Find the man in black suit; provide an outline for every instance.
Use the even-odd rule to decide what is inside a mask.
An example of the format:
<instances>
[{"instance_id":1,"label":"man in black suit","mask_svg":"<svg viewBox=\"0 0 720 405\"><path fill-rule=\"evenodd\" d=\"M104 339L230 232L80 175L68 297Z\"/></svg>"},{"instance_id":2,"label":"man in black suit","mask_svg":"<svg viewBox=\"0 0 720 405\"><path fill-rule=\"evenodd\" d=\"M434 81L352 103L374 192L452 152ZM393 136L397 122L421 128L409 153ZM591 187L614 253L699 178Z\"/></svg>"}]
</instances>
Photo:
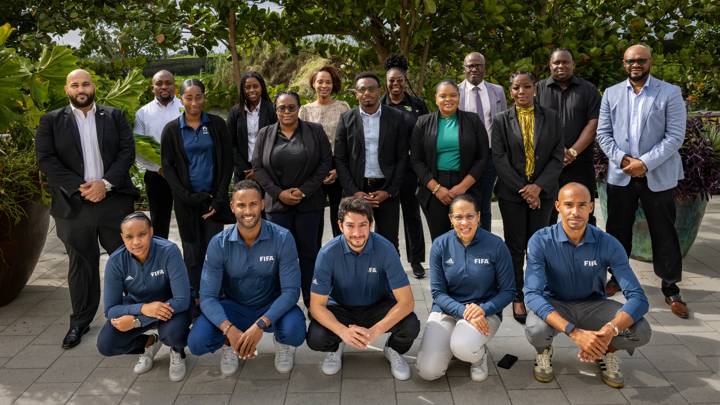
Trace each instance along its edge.
<instances>
[{"instance_id":1,"label":"man in black suit","mask_svg":"<svg viewBox=\"0 0 720 405\"><path fill-rule=\"evenodd\" d=\"M105 251L111 253L123 244L118 227L123 217L132 211L134 198L139 194L130 180L129 171L135 157L133 135L122 111L94 104L95 87L88 72L80 69L71 72L67 77L65 90L71 105L46 113L40 120L36 137L36 155L41 170L46 174L52 198L51 213L54 217L58 236L64 244L69 257L68 280L73 312L70 317L70 328L62 343L63 348L68 349L80 343L82 335L87 332L99 305L100 291L98 238Z\"/></svg>"},{"instance_id":2,"label":"man in black suit","mask_svg":"<svg viewBox=\"0 0 720 405\"><path fill-rule=\"evenodd\" d=\"M364 199L372 205L375 222L375 231L387 239L398 249L399 209L399 193L407 162L409 136L411 128L408 117L404 113L393 108L382 108L380 101L380 79L372 72L364 72L357 75L355 81L355 93L360 106L342 114L337 127L334 150L337 175L345 196L355 195Z\"/></svg>"}]
</instances>

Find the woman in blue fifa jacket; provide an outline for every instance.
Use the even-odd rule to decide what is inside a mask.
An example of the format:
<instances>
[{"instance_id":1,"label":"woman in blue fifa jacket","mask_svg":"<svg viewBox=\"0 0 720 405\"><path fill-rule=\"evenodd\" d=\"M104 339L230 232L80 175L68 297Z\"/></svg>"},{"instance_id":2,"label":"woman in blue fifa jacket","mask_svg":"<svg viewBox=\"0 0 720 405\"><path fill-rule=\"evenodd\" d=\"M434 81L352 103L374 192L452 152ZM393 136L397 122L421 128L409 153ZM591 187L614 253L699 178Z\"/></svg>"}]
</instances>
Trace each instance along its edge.
<instances>
[{"instance_id":1,"label":"woman in blue fifa jacket","mask_svg":"<svg viewBox=\"0 0 720 405\"><path fill-rule=\"evenodd\" d=\"M449 216L453 229L435 239L432 245L430 256L430 281L433 303L416 362L417 371L423 379L432 380L443 377L453 356L471 364L470 375L473 381L484 381L488 375L486 343L495 335L500 325L502 309L510 303L514 295L514 275L510 253L501 239L479 227L480 216L476 201L467 193L454 198L450 205Z\"/></svg>"},{"instance_id":2,"label":"woman in blue fifa jacket","mask_svg":"<svg viewBox=\"0 0 720 405\"><path fill-rule=\"evenodd\" d=\"M104 285L104 305L105 315L108 320L99 333L97 344L98 351L105 356L128 354L141 354L134 368L134 372L141 375L153 367L153 359L162 342L171 348L170 355L169 377L171 381L181 381L186 375L185 352L191 319L190 306L190 287L188 274L179 249L173 242L154 236L150 220L143 212L135 212L125 217L121 223L121 234L124 244L109 257L105 270Z\"/></svg>"}]
</instances>

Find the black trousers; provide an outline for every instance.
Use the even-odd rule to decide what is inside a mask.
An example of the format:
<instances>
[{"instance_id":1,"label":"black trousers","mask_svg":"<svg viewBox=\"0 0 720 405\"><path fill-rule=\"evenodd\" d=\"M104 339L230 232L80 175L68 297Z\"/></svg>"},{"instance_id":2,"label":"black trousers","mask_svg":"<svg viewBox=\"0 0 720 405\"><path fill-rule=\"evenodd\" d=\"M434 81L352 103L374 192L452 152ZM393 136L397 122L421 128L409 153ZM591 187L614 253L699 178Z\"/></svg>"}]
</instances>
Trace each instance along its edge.
<instances>
[{"instance_id":1,"label":"black trousers","mask_svg":"<svg viewBox=\"0 0 720 405\"><path fill-rule=\"evenodd\" d=\"M519 202L502 199L498 201L503 223L504 239L507 247L511 255L515 275L516 293L516 297L522 297L522 291L524 284L524 272L525 254L530 237L538 230L549 225L549 221L550 211L554 209L553 201L549 199L541 200L541 205L539 209L530 209L528 205L524 202Z\"/></svg>"},{"instance_id":2,"label":"black trousers","mask_svg":"<svg viewBox=\"0 0 720 405\"><path fill-rule=\"evenodd\" d=\"M147 330L155 328L158 330L159 340L164 344L172 348L175 352L184 353L184 349L187 344L187 340L191 321L191 311L184 311L184 312L173 314L172 318L166 321L157 321L143 327L135 328L125 332L122 332L113 327L109 319L105 324L98 335L97 342L98 352L104 356L111 356L129 354L139 354L144 352L147 341L147 335L144 334Z\"/></svg>"},{"instance_id":3,"label":"black trousers","mask_svg":"<svg viewBox=\"0 0 720 405\"><path fill-rule=\"evenodd\" d=\"M189 275L190 283L193 297L198 299L199 295L200 283L203 265L208 245L213 236L222 231L224 225L211 219L203 220L199 213L196 219L197 223L195 227L198 231L195 240L191 242L182 240L183 255L183 259Z\"/></svg>"},{"instance_id":4,"label":"black trousers","mask_svg":"<svg viewBox=\"0 0 720 405\"><path fill-rule=\"evenodd\" d=\"M478 181L480 198L477 202L479 204L480 212L480 224L481 228L491 233L492 215L491 207L493 191L497 178L497 172L492 158L489 158L483 171Z\"/></svg>"},{"instance_id":5,"label":"black trousers","mask_svg":"<svg viewBox=\"0 0 720 405\"><path fill-rule=\"evenodd\" d=\"M399 244L399 228L400 200L396 195L382 202L379 207L373 208L373 212L375 227L375 232L389 240L399 252L398 248ZM362 191L368 193L374 192L380 190L383 182L382 181L372 184L364 183Z\"/></svg>"},{"instance_id":6,"label":"black trousers","mask_svg":"<svg viewBox=\"0 0 720 405\"><path fill-rule=\"evenodd\" d=\"M333 237L340 235L340 230L338 224L338 214L339 204L342 198L342 187L337 179L334 183L328 184L323 184L322 188L326 195L328 200L330 212L330 221ZM318 241L318 245L322 247L322 242L324 227L324 219L319 223Z\"/></svg>"},{"instance_id":7,"label":"black trousers","mask_svg":"<svg viewBox=\"0 0 720 405\"><path fill-rule=\"evenodd\" d=\"M310 298L310 292L315 263L320 247L316 233L319 229L318 224L323 224L323 210L316 210L305 212L299 212L295 208L291 208L286 212L277 212L267 213L268 220L289 230L294 238L298 255L301 275L301 289L303 298L306 308L309 308Z\"/></svg>"},{"instance_id":8,"label":"black trousers","mask_svg":"<svg viewBox=\"0 0 720 405\"><path fill-rule=\"evenodd\" d=\"M567 184L573 182L579 183L585 186L589 189L593 202L597 195L597 188L593 163L592 161L577 161L578 160L569 165L564 167L559 178L559 187L561 188ZM550 215L550 224L556 223L558 219L558 214L557 210L553 208ZM596 218L594 212L590 214L589 223L596 226Z\"/></svg>"},{"instance_id":9,"label":"black trousers","mask_svg":"<svg viewBox=\"0 0 720 405\"><path fill-rule=\"evenodd\" d=\"M416 197L416 193L418 185L417 175L411 170L407 170L401 186L399 196L403 219L405 242L408 263L419 263L424 262L425 256L425 242L419 204Z\"/></svg>"},{"instance_id":10,"label":"black trousers","mask_svg":"<svg viewBox=\"0 0 720 405\"><path fill-rule=\"evenodd\" d=\"M682 257L677 232L674 225L676 214L676 209L674 197L674 189L657 192L652 191L647 187L647 178L632 178L627 186L607 185L607 200L608 216L606 226L607 232L617 238L623 246L629 256L632 249L632 230L635 220L635 213L640 202L647 219L653 254L653 268L656 275L662 279L661 288L664 296L671 296L679 294L680 290L677 284L682 278Z\"/></svg>"},{"instance_id":11,"label":"black trousers","mask_svg":"<svg viewBox=\"0 0 720 405\"><path fill-rule=\"evenodd\" d=\"M167 239L169 234L173 202L173 198L171 190L165 178L157 173L149 170L145 172L144 179L149 206L154 235Z\"/></svg>"},{"instance_id":12,"label":"black trousers","mask_svg":"<svg viewBox=\"0 0 720 405\"><path fill-rule=\"evenodd\" d=\"M327 306L339 322L346 326L354 324L368 329L385 317L388 312L395 304L395 300L385 300L370 306L354 306L332 305ZM420 330L420 322L415 313L413 311L389 330L390 335L386 345L403 355L410 349ZM333 332L311 318L306 338L306 342L309 348L316 351L327 352L337 351L342 339Z\"/></svg>"},{"instance_id":13,"label":"black trousers","mask_svg":"<svg viewBox=\"0 0 720 405\"><path fill-rule=\"evenodd\" d=\"M71 327L83 327L89 325L92 321L98 308L100 299L100 284L99 265L100 253L98 243L110 254L123 244L120 234L120 221L133 210L133 196L110 192L104 200L98 203L83 202L77 215L72 218L55 218L57 236L63 243L69 258L68 281L72 307L70 322Z\"/></svg>"}]
</instances>

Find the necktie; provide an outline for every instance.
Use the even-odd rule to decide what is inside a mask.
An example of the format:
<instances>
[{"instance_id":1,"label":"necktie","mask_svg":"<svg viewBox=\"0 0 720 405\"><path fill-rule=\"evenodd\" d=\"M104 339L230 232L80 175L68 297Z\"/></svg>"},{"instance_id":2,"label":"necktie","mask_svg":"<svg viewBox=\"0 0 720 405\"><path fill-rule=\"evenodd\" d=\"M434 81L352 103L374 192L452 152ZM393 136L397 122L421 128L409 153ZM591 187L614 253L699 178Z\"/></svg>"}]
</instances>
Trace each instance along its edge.
<instances>
[{"instance_id":1,"label":"necktie","mask_svg":"<svg viewBox=\"0 0 720 405\"><path fill-rule=\"evenodd\" d=\"M481 120L485 125L485 120L483 107L479 87L474 87L473 90L475 92L475 96L476 110L477 113L481 119Z\"/></svg>"},{"instance_id":2,"label":"necktie","mask_svg":"<svg viewBox=\"0 0 720 405\"><path fill-rule=\"evenodd\" d=\"M518 118L523 140L526 163L526 176L529 181L534 173L535 166L534 155L534 107L524 108L516 106L516 110L518 114Z\"/></svg>"}]
</instances>

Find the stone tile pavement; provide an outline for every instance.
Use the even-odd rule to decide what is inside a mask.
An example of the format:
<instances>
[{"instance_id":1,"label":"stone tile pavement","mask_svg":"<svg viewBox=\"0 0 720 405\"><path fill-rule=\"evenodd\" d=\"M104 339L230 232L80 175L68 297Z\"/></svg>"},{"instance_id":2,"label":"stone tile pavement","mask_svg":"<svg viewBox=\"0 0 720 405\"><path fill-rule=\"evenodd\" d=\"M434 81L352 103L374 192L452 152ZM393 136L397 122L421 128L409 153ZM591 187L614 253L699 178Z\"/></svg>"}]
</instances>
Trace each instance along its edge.
<instances>
[{"instance_id":1,"label":"stone tile pavement","mask_svg":"<svg viewBox=\"0 0 720 405\"><path fill-rule=\"evenodd\" d=\"M652 341L632 356L623 355L623 370L626 376L626 388L619 390L609 388L600 381L596 366L578 363L572 343L561 335L556 339L554 361L557 377L551 384L540 384L532 378L533 351L525 339L523 329L512 318L507 307L501 329L489 346L492 359L488 381L476 384L469 379L468 366L454 359L445 378L432 382L423 382L415 376L409 381L394 381L380 350L346 351L342 373L332 377L321 375L318 365L323 356L303 346L298 350L295 369L288 375L277 374L273 367L272 340L267 334L261 343L259 358L242 363L236 376L224 379L219 375L219 354L188 358L188 375L183 382L173 383L167 379L168 349L164 348L157 356L155 369L138 377L131 370L137 356L103 358L96 351L95 340L103 319L99 312L89 332L78 347L67 351L61 349L60 343L67 329L70 306L66 280L67 262L64 250L52 228L42 256L29 284L14 302L0 309L0 404L166 404L323 404L533 404L653 404L720 403L720 201L716 199L709 204L697 241L684 261L683 293L693 312L690 320L681 320L673 316L665 305L650 264L632 261L633 266L650 298L651 310L647 317L654 330ZM425 322L431 303L428 279L416 280L411 277L418 317ZM506 353L516 354L520 360L509 370L496 368L493 364ZM495 205L493 227L497 234L503 234L499 213ZM413 362L419 346L417 341L406 357ZM170 238L179 243L177 229L173 228ZM373 346L382 347L384 342L378 341Z\"/></svg>"}]
</instances>

